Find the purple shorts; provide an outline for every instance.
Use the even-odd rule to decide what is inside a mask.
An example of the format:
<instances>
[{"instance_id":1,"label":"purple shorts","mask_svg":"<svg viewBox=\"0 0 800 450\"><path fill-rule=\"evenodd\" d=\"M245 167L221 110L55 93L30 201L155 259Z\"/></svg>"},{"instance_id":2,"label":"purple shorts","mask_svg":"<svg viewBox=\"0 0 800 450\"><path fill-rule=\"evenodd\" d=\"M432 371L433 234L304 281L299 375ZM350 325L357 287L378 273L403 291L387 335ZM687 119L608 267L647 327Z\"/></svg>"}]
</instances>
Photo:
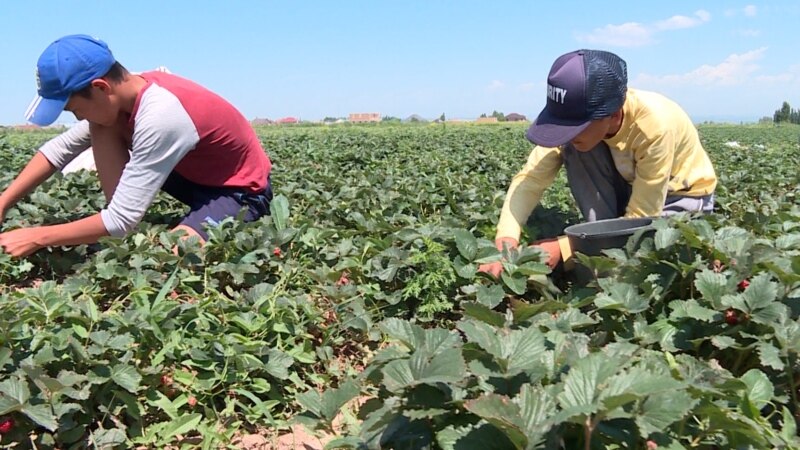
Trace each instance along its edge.
<instances>
[{"instance_id":1,"label":"purple shorts","mask_svg":"<svg viewBox=\"0 0 800 450\"><path fill-rule=\"evenodd\" d=\"M256 194L250 193L242 189L204 186L190 181L173 171L162 186L162 190L181 202L189 206L190 210L180 223L193 229L206 241L209 237L204 227L216 226L224 219L228 217L236 217L242 209L246 209L244 217L245 222L253 221L269 213L269 205L273 196L269 176L267 180L267 187L263 192Z\"/></svg>"}]
</instances>

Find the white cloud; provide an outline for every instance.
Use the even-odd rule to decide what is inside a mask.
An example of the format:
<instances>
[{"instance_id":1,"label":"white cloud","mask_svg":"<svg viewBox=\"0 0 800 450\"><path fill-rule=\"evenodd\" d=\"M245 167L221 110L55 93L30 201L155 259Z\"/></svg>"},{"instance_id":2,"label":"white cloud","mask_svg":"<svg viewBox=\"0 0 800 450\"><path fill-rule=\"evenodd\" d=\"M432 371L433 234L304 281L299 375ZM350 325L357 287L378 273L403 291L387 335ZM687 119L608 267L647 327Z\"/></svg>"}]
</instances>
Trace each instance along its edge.
<instances>
[{"instance_id":1,"label":"white cloud","mask_svg":"<svg viewBox=\"0 0 800 450\"><path fill-rule=\"evenodd\" d=\"M637 22L629 22L618 25L611 24L595 29L588 33L579 33L575 36L578 41L590 44L626 47L639 47L648 45L654 42L653 36L659 32L690 28L701 25L711 19L711 14L704 10L698 10L691 16L676 15L664 20L658 21L652 24L644 24Z\"/></svg>"},{"instance_id":2,"label":"white cloud","mask_svg":"<svg viewBox=\"0 0 800 450\"><path fill-rule=\"evenodd\" d=\"M659 31L680 29L696 27L710 20L710 14L706 11L700 10L696 12L694 17L678 15L673 16L668 19L657 22L654 25L655 30Z\"/></svg>"},{"instance_id":3,"label":"white cloud","mask_svg":"<svg viewBox=\"0 0 800 450\"><path fill-rule=\"evenodd\" d=\"M762 75L755 78L759 83L776 84L784 85L791 84L795 84L800 85L800 63L789 67L786 71L775 75Z\"/></svg>"},{"instance_id":4,"label":"white cloud","mask_svg":"<svg viewBox=\"0 0 800 450\"><path fill-rule=\"evenodd\" d=\"M493 91L499 90L505 87L505 83L499 80L492 80L490 84L487 87L488 90Z\"/></svg>"},{"instance_id":5,"label":"white cloud","mask_svg":"<svg viewBox=\"0 0 800 450\"><path fill-rule=\"evenodd\" d=\"M752 29L741 29L736 32L736 33L741 36L746 37L756 37L760 35L760 30Z\"/></svg>"},{"instance_id":6,"label":"white cloud","mask_svg":"<svg viewBox=\"0 0 800 450\"><path fill-rule=\"evenodd\" d=\"M757 15L757 7L754 5L748 5L741 9L731 9L725 10L724 15L728 17L736 16L741 13L748 17L753 17Z\"/></svg>"},{"instance_id":7,"label":"white cloud","mask_svg":"<svg viewBox=\"0 0 800 450\"><path fill-rule=\"evenodd\" d=\"M638 76L636 82L643 85L677 85L681 84L704 85L715 85L728 86L742 84L749 80L751 75L758 71L760 67L757 63L764 55L767 48L764 47L741 54L732 54L720 63L716 65L703 65L687 73L658 76L643 74Z\"/></svg>"},{"instance_id":8,"label":"white cloud","mask_svg":"<svg viewBox=\"0 0 800 450\"><path fill-rule=\"evenodd\" d=\"M591 44L610 45L625 47L636 47L646 45L652 43L652 31L642 24L635 22L630 22L619 25L607 25L601 28L598 28L587 34L580 34L575 37L580 41Z\"/></svg>"},{"instance_id":9,"label":"white cloud","mask_svg":"<svg viewBox=\"0 0 800 450\"><path fill-rule=\"evenodd\" d=\"M697 16L702 22L706 22L710 21L711 17L711 14L707 11L703 10L699 10L695 12L695 16Z\"/></svg>"}]
</instances>

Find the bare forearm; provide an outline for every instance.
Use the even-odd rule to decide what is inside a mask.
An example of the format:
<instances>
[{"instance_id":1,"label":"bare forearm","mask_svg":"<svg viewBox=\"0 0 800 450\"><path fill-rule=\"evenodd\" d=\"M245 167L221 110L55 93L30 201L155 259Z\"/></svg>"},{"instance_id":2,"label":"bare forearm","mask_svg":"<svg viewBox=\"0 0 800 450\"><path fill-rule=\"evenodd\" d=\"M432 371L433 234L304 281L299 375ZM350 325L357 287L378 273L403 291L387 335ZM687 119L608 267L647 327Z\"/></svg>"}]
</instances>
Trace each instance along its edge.
<instances>
[{"instance_id":1,"label":"bare forearm","mask_svg":"<svg viewBox=\"0 0 800 450\"><path fill-rule=\"evenodd\" d=\"M37 152L26 166L0 196L0 213L13 206L22 198L52 175L56 169L47 159L43 154Z\"/></svg>"},{"instance_id":2,"label":"bare forearm","mask_svg":"<svg viewBox=\"0 0 800 450\"><path fill-rule=\"evenodd\" d=\"M39 227L41 239L39 243L41 247L87 244L97 242L101 237L109 235L102 220L100 213L82 219L63 224Z\"/></svg>"},{"instance_id":3,"label":"bare forearm","mask_svg":"<svg viewBox=\"0 0 800 450\"><path fill-rule=\"evenodd\" d=\"M109 234L104 225L100 214L96 214L87 218L65 224L48 226L15 229L0 234L0 245L6 253L16 257L23 257L46 247L68 245L86 244L95 242L100 238Z\"/></svg>"}]
</instances>

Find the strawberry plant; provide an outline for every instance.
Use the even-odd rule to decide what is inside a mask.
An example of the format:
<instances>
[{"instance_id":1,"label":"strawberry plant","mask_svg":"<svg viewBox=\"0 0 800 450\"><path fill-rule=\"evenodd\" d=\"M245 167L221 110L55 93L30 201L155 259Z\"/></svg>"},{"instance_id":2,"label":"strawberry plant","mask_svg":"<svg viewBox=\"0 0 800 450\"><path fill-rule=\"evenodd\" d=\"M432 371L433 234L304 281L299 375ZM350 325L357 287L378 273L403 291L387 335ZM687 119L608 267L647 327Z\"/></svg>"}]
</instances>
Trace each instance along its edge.
<instances>
[{"instance_id":1,"label":"strawberry plant","mask_svg":"<svg viewBox=\"0 0 800 450\"><path fill-rule=\"evenodd\" d=\"M105 238L97 245L45 249L25 259L0 258L0 446L48 448L220 447L233 445L243 432L283 433L295 422L337 434L328 448L554 449L689 448L799 448L796 421L800 414L800 193L796 168L785 162L800 159L800 127L701 126L699 132L719 174L716 214L655 221L655 232L640 243L578 259L596 274L587 286L577 286L569 275L546 267L541 251L527 247L499 252L494 247L494 228L508 183L531 151L521 124L492 126L267 127L256 130L276 164L272 177L276 194L269 217L247 224L230 219L210 229L206 246L167 231L181 219L185 207L161 193L135 232L122 239ZM104 208L105 201L93 172L55 176L6 213L2 230L74 220ZM561 174L525 227L523 239L530 241L554 235L580 218ZM0 132L1 182L5 186L53 131L31 133ZM498 281L477 272L479 264L502 260L504 271Z\"/></svg>"}]
</instances>

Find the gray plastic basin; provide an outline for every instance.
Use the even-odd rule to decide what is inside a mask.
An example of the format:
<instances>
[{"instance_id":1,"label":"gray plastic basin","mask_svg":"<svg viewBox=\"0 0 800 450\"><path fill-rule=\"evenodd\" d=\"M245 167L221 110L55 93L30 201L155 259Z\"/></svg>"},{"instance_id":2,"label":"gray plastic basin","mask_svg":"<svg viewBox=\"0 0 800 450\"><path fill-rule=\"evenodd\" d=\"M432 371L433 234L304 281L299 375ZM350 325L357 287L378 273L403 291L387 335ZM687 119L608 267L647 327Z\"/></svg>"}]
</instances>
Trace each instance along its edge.
<instances>
[{"instance_id":1,"label":"gray plastic basin","mask_svg":"<svg viewBox=\"0 0 800 450\"><path fill-rule=\"evenodd\" d=\"M643 231L639 236L640 240L634 245L638 247L642 238L651 235L654 231L652 218L616 218L578 224L567 227L564 231L568 238L573 253L582 253L589 256L601 256L603 249L622 248L626 246L628 239L638 231ZM579 283L584 284L593 278L591 272L585 267L578 263L576 267L576 278Z\"/></svg>"}]
</instances>

